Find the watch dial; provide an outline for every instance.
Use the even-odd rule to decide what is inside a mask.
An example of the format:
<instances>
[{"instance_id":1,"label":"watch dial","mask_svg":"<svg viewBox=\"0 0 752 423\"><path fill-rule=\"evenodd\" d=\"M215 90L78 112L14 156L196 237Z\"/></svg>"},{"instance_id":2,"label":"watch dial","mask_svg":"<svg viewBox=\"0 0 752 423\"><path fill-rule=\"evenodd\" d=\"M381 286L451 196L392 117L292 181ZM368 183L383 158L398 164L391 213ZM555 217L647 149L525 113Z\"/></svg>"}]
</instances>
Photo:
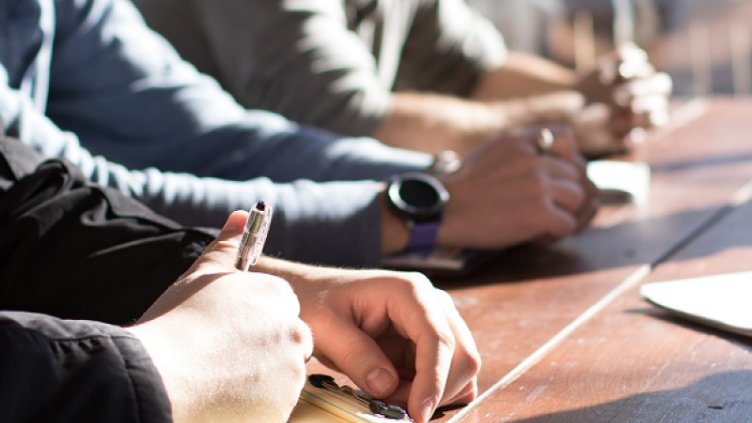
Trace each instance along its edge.
<instances>
[{"instance_id":1,"label":"watch dial","mask_svg":"<svg viewBox=\"0 0 752 423\"><path fill-rule=\"evenodd\" d=\"M421 209L431 208L435 207L440 200L435 189L423 181L406 180L401 183L400 195L405 202L409 205L416 208Z\"/></svg>"},{"instance_id":2,"label":"watch dial","mask_svg":"<svg viewBox=\"0 0 752 423\"><path fill-rule=\"evenodd\" d=\"M414 223L422 223L440 220L444 206L449 199L449 194L437 178L423 173L408 173L392 179L387 191L387 201L393 209Z\"/></svg>"}]
</instances>

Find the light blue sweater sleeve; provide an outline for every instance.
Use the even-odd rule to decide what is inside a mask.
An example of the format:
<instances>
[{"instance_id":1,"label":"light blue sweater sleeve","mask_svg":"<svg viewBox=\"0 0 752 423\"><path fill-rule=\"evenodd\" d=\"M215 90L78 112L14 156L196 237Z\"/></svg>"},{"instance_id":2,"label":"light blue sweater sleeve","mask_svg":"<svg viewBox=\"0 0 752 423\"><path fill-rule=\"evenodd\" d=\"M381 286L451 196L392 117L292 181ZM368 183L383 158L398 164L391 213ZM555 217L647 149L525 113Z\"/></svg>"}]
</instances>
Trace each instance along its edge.
<instances>
[{"instance_id":1,"label":"light blue sweater sleeve","mask_svg":"<svg viewBox=\"0 0 752 423\"><path fill-rule=\"evenodd\" d=\"M129 2L114 0L56 1L56 26L46 115L23 93L4 84L0 85L0 113L9 130L46 157L63 157L78 165L92 180L138 198L157 211L188 225L219 226L231 210L246 208L260 198L277 208L267 252L296 260L330 264L368 266L378 264L380 235L377 196L380 181L395 173L420 169L431 163L428 155L389 148L371 139L349 139L298 126L278 116L262 111L246 111L220 90L217 84L180 60L171 48L144 26Z\"/></svg>"}]
</instances>

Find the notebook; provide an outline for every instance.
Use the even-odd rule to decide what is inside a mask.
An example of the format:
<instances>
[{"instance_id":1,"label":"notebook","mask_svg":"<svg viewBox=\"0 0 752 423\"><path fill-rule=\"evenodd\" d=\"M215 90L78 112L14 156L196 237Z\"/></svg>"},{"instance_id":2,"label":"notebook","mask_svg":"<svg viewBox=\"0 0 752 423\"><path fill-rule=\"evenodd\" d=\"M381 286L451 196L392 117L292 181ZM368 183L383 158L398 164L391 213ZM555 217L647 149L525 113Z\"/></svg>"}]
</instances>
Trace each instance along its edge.
<instances>
[{"instance_id":1,"label":"notebook","mask_svg":"<svg viewBox=\"0 0 752 423\"><path fill-rule=\"evenodd\" d=\"M709 326L742 335L752 337L752 272L743 272L644 284L641 288L641 293L645 299L657 306L689 320Z\"/></svg>"},{"instance_id":2,"label":"notebook","mask_svg":"<svg viewBox=\"0 0 752 423\"><path fill-rule=\"evenodd\" d=\"M347 423L413 423L403 408L372 399L361 391L353 389L348 386L338 386L330 376L313 374L309 376L308 380L301 394L297 405L287 423L328 423L332 422ZM369 407L368 403L376 403L377 407ZM324 381L324 386L315 380Z\"/></svg>"}]
</instances>

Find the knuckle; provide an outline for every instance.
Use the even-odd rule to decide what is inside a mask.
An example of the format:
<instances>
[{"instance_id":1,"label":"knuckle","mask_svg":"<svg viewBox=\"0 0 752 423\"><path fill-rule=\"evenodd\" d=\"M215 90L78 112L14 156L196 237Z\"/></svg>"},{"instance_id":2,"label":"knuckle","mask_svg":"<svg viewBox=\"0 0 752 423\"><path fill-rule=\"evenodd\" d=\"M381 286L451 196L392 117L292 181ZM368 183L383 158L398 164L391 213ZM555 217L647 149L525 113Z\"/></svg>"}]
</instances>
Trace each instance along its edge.
<instances>
[{"instance_id":1,"label":"knuckle","mask_svg":"<svg viewBox=\"0 0 752 423\"><path fill-rule=\"evenodd\" d=\"M276 297L275 301L275 305L281 309L287 310L295 315L298 315L300 311L300 305L298 299L289 283L283 279L272 275L260 274L256 274L259 280L253 282L257 284L264 283L267 291L272 295Z\"/></svg>"},{"instance_id":2,"label":"knuckle","mask_svg":"<svg viewBox=\"0 0 752 423\"><path fill-rule=\"evenodd\" d=\"M536 197L537 202L539 206L545 205L548 195L548 189L549 185L547 177L543 172L538 171L531 175L527 184L528 189L530 193Z\"/></svg>"},{"instance_id":3,"label":"knuckle","mask_svg":"<svg viewBox=\"0 0 752 423\"><path fill-rule=\"evenodd\" d=\"M208 250L231 251L235 251L238 247L237 242L226 239L214 239L207 249Z\"/></svg>"},{"instance_id":4,"label":"knuckle","mask_svg":"<svg viewBox=\"0 0 752 423\"><path fill-rule=\"evenodd\" d=\"M435 340L436 344L442 348L450 351L454 351L456 347L456 340L453 335L449 332L438 331L435 335Z\"/></svg>"},{"instance_id":5,"label":"knuckle","mask_svg":"<svg viewBox=\"0 0 752 423\"><path fill-rule=\"evenodd\" d=\"M568 235L574 233L577 229L577 222L573 215L568 218L562 218L554 220L552 218L552 231L557 234L563 236Z\"/></svg>"},{"instance_id":6,"label":"knuckle","mask_svg":"<svg viewBox=\"0 0 752 423\"><path fill-rule=\"evenodd\" d=\"M470 349L467 354L468 358L467 359L467 369L473 376L479 374L482 367L482 359L477 349Z\"/></svg>"},{"instance_id":7,"label":"knuckle","mask_svg":"<svg viewBox=\"0 0 752 423\"><path fill-rule=\"evenodd\" d=\"M543 160L542 157L533 151L533 153L524 156L519 159L518 162L522 168L531 171L536 171L542 167ZM531 149L534 149L534 147L530 146Z\"/></svg>"},{"instance_id":8,"label":"knuckle","mask_svg":"<svg viewBox=\"0 0 752 423\"><path fill-rule=\"evenodd\" d=\"M340 350L339 355L340 359L336 361L340 363L362 363L364 358L368 354L364 350L361 341L356 339L349 339L347 340L343 340L340 346L339 345Z\"/></svg>"},{"instance_id":9,"label":"knuckle","mask_svg":"<svg viewBox=\"0 0 752 423\"><path fill-rule=\"evenodd\" d=\"M429 278L424 274L420 272L404 272L405 277L404 280L412 291L416 292L420 292L424 290L429 288L433 288L433 284Z\"/></svg>"},{"instance_id":10,"label":"knuckle","mask_svg":"<svg viewBox=\"0 0 752 423\"><path fill-rule=\"evenodd\" d=\"M449 307L454 307L454 301L451 296L450 294L443 290L439 289L435 289L435 294L439 302L443 304L444 306Z\"/></svg>"},{"instance_id":11,"label":"knuckle","mask_svg":"<svg viewBox=\"0 0 752 423\"><path fill-rule=\"evenodd\" d=\"M271 275L265 275L266 278L270 287L274 290L281 296L289 298L295 297L294 293L291 287L287 281L278 277Z\"/></svg>"},{"instance_id":12,"label":"knuckle","mask_svg":"<svg viewBox=\"0 0 752 423\"><path fill-rule=\"evenodd\" d=\"M532 157L537 155L537 151L535 145L535 139L525 132L510 132L505 137L500 144L505 155L516 155L515 160L521 160L525 157Z\"/></svg>"},{"instance_id":13,"label":"knuckle","mask_svg":"<svg viewBox=\"0 0 752 423\"><path fill-rule=\"evenodd\" d=\"M296 343L305 345L312 341L312 334L310 329L301 319L296 319L296 321L291 325L290 330L290 338Z\"/></svg>"},{"instance_id":14,"label":"knuckle","mask_svg":"<svg viewBox=\"0 0 752 423\"><path fill-rule=\"evenodd\" d=\"M296 360L293 365L289 369L290 376L291 378L291 382L289 386L293 389L290 390L290 401L293 405L297 402L300 392L304 386L307 378L305 361L301 360Z\"/></svg>"},{"instance_id":15,"label":"knuckle","mask_svg":"<svg viewBox=\"0 0 752 423\"><path fill-rule=\"evenodd\" d=\"M587 187L581 183L577 183L572 185L571 193L573 198L573 202L578 209L585 205L585 202L588 198L587 191Z\"/></svg>"},{"instance_id":16,"label":"knuckle","mask_svg":"<svg viewBox=\"0 0 752 423\"><path fill-rule=\"evenodd\" d=\"M424 273L418 272L411 272L411 278L414 282L417 285L423 287L431 287L433 286L431 281Z\"/></svg>"}]
</instances>

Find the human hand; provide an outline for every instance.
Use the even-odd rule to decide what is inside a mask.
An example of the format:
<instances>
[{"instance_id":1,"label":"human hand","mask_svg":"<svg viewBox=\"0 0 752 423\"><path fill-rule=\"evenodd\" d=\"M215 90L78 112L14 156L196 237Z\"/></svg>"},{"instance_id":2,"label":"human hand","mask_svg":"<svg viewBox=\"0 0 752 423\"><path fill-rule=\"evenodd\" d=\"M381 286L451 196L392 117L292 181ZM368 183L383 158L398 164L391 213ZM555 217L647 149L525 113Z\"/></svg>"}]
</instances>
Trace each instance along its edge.
<instances>
[{"instance_id":1,"label":"human hand","mask_svg":"<svg viewBox=\"0 0 752 423\"><path fill-rule=\"evenodd\" d=\"M668 101L672 88L671 78L665 73L657 72L649 62L645 52L633 44L627 44L600 60L597 68L578 82L575 88L586 96L589 106L573 122L579 138L583 141L580 147L584 153L592 155L623 151L629 148L636 140L634 130L642 128L649 128L665 124L668 119ZM609 132L598 131L596 127L602 126L601 121L607 121Z\"/></svg>"},{"instance_id":2,"label":"human hand","mask_svg":"<svg viewBox=\"0 0 752 423\"><path fill-rule=\"evenodd\" d=\"M477 396L477 375L480 364L480 358L471 334L448 294L435 288L425 276L417 273L332 269L318 268L316 272L308 271L309 279L293 285L301 301L301 316L311 327L316 341L314 354L325 364L346 374L362 389L374 397L397 403L407 404L409 414L419 423L428 421L437 406L466 403Z\"/></svg>"},{"instance_id":3,"label":"human hand","mask_svg":"<svg viewBox=\"0 0 752 423\"><path fill-rule=\"evenodd\" d=\"M497 249L539 238L558 239L573 233L587 225L597 210L597 189L587 177L584 159L579 154L571 132L558 128L553 131L554 141L549 150L542 155L535 146L540 130L528 130L504 135L472 152L465 159L460 170L441 178L450 194L450 200L445 207L437 241L441 245L489 249Z\"/></svg>"},{"instance_id":4,"label":"human hand","mask_svg":"<svg viewBox=\"0 0 752 423\"><path fill-rule=\"evenodd\" d=\"M175 422L246 421L285 422L294 407L305 381L305 362L312 353L312 341L309 329L298 317L299 303L288 283L276 277L263 274L234 271L234 262L247 213L235 212L229 218L218 237L188 271L156 301L130 331L139 338L151 357L162 378L172 406Z\"/></svg>"}]
</instances>

